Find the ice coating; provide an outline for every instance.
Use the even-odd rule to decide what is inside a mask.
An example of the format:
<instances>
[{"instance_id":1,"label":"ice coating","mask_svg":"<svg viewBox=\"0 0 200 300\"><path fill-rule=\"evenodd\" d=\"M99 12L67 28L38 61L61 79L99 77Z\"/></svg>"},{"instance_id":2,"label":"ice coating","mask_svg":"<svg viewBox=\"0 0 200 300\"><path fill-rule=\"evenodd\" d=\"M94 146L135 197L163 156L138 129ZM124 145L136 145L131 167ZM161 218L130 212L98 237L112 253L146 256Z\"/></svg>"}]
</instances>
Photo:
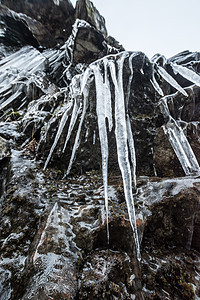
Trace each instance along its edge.
<instances>
[{"instance_id":1,"label":"ice coating","mask_svg":"<svg viewBox=\"0 0 200 300\"><path fill-rule=\"evenodd\" d=\"M176 81L173 77L169 75L165 69L160 66L158 66L158 71L161 76L172 86L180 92L185 96L187 97L188 96L186 92Z\"/></svg>"},{"instance_id":2,"label":"ice coating","mask_svg":"<svg viewBox=\"0 0 200 300\"><path fill-rule=\"evenodd\" d=\"M193 71L188 68L187 68L183 66L172 63L171 64L172 68L175 74L179 73L179 74L193 83L194 83L198 86L200 86L200 76Z\"/></svg>"}]
</instances>

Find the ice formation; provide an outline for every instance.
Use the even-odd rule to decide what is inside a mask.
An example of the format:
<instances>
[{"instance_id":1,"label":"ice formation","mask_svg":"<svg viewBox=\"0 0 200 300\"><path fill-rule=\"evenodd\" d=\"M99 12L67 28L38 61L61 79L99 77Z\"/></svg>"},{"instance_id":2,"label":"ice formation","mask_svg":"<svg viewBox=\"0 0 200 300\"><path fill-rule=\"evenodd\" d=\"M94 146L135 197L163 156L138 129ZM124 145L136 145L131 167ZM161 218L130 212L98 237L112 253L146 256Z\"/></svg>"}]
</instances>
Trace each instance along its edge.
<instances>
[{"instance_id":1,"label":"ice formation","mask_svg":"<svg viewBox=\"0 0 200 300\"><path fill-rule=\"evenodd\" d=\"M107 236L109 241L109 220L108 173L109 147L108 132L114 131L116 143L118 162L122 176L124 188L124 192L128 210L130 222L133 230L136 249L138 259L140 259L140 250L136 223L133 193L133 189L136 189L136 158L134 141L128 107L131 89L134 89L133 84L134 73L133 64L133 60L140 52L124 52L119 53L106 56L90 64L82 73L71 78L70 85L59 91L66 94L63 106L60 108L59 113L52 117L47 125L46 132L46 136L52 121L59 116L60 121L55 138L44 166L44 169L46 169L59 142L61 135L65 132L66 136L62 151L64 153L73 133L74 137L75 127L77 128L70 160L69 159L66 175L70 173L78 149L81 143L82 130L89 105L89 99L91 84L95 84L96 96L96 112L102 159L102 170L106 211L107 227ZM0 65L0 110L4 111L17 100L17 105L19 109L27 99L29 93L34 93L34 88L29 89L30 85L39 87L41 93L45 95L46 91L43 82L44 71L47 59L54 73L61 63L66 69L63 75L69 81L68 73L73 56L74 38L76 36L79 26L90 26L84 21L77 20L72 35L64 46L59 50L52 50L44 51L43 54L31 47L25 47L1 60ZM152 68L152 74L150 80L155 90L161 97L159 104L162 112L167 121L163 128L179 160L186 175L200 175L200 168L194 153L186 137L179 121L174 119L171 114L168 105L168 99L174 100L174 95L165 95L159 84L159 78L166 81L169 85L176 89L177 93L181 93L183 97L187 97L187 92L165 69L166 58L157 55L151 62ZM178 74L200 87L200 76L193 71L170 61L170 65L175 75ZM39 111L39 106L49 100L44 97L37 103L33 103L31 110L25 115L28 121L31 117L30 111ZM125 62L129 69L129 77L127 81L126 91L124 91L123 75ZM95 144L97 132L93 131L93 144ZM64 56L67 62L66 66L63 63ZM140 70L144 75L144 69Z\"/></svg>"},{"instance_id":2,"label":"ice formation","mask_svg":"<svg viewBox=\"0 0 200 300\"><path fill-rule=\"evenodd\" d=\"M74 126L78 119L78 115L80 115L79 124L67 172L69 175L77 150L80 145L81 131L88 106L88 98L90 87L90 83L94 77L96 92L96 110L102 158L102 169L107 225L107 236L109 241L109 235L108 220L109 216L108 199L108 161L109 157L108 136L108 130L112 131L114 125L117 150L118 162L122 176L126 201L131 225L133 230L138 260L140 257L140 250L136 223L133 194L132 188L136 188L136 160L134 142L129 115L127 111L132 81L134 74L132 64L133 58L138 55L138 52L128 53L130 52L124 52L114 55L109 55L89 65L83 74L73 77L70 87L71 99L73 99L73 105L70 101L71 118L63 151L64 152L67 144L73 131ZM186 175L196 175L200 173L199 165L192 149L178 121L174 120L171 115L167 103L167 96L165 96L155 77L156 72L173 87L187 98L187 93L167 71L163 67L159 65L157 57L152 64L153 68L151 82L157 93L162 96L160 103L161 110L168 121L163 128L179 160ZM179 73L189 80L197 84L199 83L200 77L194 72L183 67L171 63L173 70ZM69 114L69 106L62 116L56 137L45 165L45 169L52 155L67 119ZM124 96L123 75L124 61L128 58L130 72L126 96ZM114 97L111 91L111 85L114 86Z\"/></svg>"},{"instance_id":3,"label":"ice formation","mask_svg":"<svg viewBox=\"0 0 200 300\"><path fill-rule=\"evenodd\" d=\"M63 151L64 151L68 142L81 109L81 114L78 128L67 172L69 175L76 152L80 144L80 140L81 130L86 113L88 104L88 98L91 78L94 77L96 90L96 111L98 123L99 135L102 157L102 168L107 225L107 236L109 241L108 215L109 217L108 200L108 160L109 154L107 130L112 131L114 122L119 166L122 174L125 196L129 214L130 222L133 230L138 259L140 259L140 253L135 214L133 195L132 187L136 188L136 163L134 143L131 127L130 119L127 113L127 106L129 99L131 81L133 77L132 60L139 52L134 53L130 56L128 52L123 52L122 55L110 55L91 64L81 76L74 76L70 87L71 97L74 100L72 113L65 144ZM123 74L124 60L129 57L129 62L130 74L127 99L124 98L123 83ZM46 168L52 155L61 133L68 117L68 109L61 119L57 134L45 164ZM114 114L112 109L111 90L110 85L113 84L115 90L114 101ZM131 158L129 162L129 153ZM70 103L70 108L73 106ZM83 105L82 110L80 105ZM108 130L107 128L108 121Z\"/></svg>"}]
</instances>

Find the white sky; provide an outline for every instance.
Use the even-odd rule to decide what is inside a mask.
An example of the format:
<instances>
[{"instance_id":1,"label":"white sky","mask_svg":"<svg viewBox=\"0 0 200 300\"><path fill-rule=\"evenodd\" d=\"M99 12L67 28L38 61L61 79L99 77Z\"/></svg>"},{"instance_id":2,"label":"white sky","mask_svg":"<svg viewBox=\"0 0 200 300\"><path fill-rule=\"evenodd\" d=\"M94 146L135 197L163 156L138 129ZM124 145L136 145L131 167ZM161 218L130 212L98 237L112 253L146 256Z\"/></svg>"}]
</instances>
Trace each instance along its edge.
<instances>
[{"instance_id":1,"label":"white sky","mask_svg":"<svg viewBox=\"0 0 200 300\"><path fill-rule=\"evenodd\" d=\"M113 36L116 39L124 46L126 50L139 51L143 51L147 56L151 57L156 53L160 53L166 56L167 58L185 50L196 51L200 51L200 0L94 0L92 1L101 14L105 17L108 34ZM75 6L76 0L70 0Z\"/></svg>"}]
</instances>

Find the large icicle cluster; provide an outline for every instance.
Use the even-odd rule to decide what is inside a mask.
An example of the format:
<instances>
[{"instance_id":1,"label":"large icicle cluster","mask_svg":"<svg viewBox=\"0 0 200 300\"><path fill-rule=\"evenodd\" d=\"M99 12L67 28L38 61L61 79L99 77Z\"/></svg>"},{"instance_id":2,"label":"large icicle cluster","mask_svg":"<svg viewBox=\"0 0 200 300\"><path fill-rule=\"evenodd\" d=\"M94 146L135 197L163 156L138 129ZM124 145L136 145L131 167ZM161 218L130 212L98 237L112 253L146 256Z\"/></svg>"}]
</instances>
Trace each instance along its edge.
<instances>
[{"instance_id":1,"label":"large icicle cluster","mask_svg":"<svg viewBox=\"0 0 200 300\"><path fill-rule=\"evenodd\" d=\"M96 89L96 111L98 122L100 145L101 143L103 181L104 187L105 201L107 221L107 232L109 241L108 216L108 161L109 153L107 131L107 121L108 123L108 130L111 131L114 123L119 167L122 174L125 196L129 214L130 222L133 230L138 260L140 257L140 253L135 214L133 195L132 189L136 187L136 163L134 143L129 117L127 111L128 98L124 100L123 79L123 74L124 60L129 57L130 74L128 95L130 92L130 87L133 76L132 59L137 53L130 55L127 51L119 55L110 55L91 64L86 70L83 75L74 77L71 84L71 97L72 101L69 102L60 122L56 137L50 151L49 155L45 164L46 168L57 144L63 129L71 112L71 118L65 143L64 150L72 132L74 126L77 120L77 117L81 110L81 115L72 153L67 172L69 175L76 152L80 144L80 138L81 130L87 109L88 105L88 98L91 79L94 77ZM111 89L111 83L114 87L115 92L114 99L114 114L112 110ZM128 159L130 154L131 161Z\"/></svg>"},{"instance_id":2,"label":"large icicle cluster","mask_svg":"<svg viewBox=\"0 0 200 300\"><path fill-rule=\"evenodd\" d=\"M82 128L88 111L90 90L95 81L96 99L96 110L102 159L102 167L107 223L108 241L109 239L108 216L108 162L109 158L108 131L114 131L117 150L118 163L122 174L125 196L131 225L133 229L138 260L140 255L132 188L136 189L136 159L134 141L128 107L134 75L133 58L137 56L140 52L123 52L106 56L90 64L81 74L73 76L68 87L56 90L66 94L63 105L59 109L59 115L60 121L56 135L44 167L46 169L64 131L68 125L64 146L62 150L64 154L73 132L74 141L70 161L69 159L66 175L70 173L78 149L81 143ZM0 64L0 111L6 114L8 108L13 106L19 109L30 99L35 100L28 106L32 107L30 116L29 109L24 117L28 120L33 117L35 111L38 115L39 107L43 107L48 100L45 95L52 94L49 89L44 86L45 70L46 62L56 71L62 61L62 67L67 70L62 76L69 80L67 73L70 69L69 64L65 66L63 62L63 56L71 62L73 54L73 38L76 34L79 26L89 26L83 21L77 20L74 29L73 34L61 51L53 50L44 51L43 54L31 47L24 47L19 51L3 59ZM174 95L181 93L182 97L187 97L187 89L182 87L174 78L179 74L193 84L200 86L200 76L192 70L185 66L179 65L172 61L167 62L165 58L160 56L156 56L151 60L152 72L150 80L155 90L161 97L159 104L162 112L167 121L163 128L177 156L186 175L200 175L200 170L198 162L181 126L181 120L176 120L172 117L168 105L168 100L174 101ZM161 78L178 92L172 95L165 95L163 85L159 85ZM46 137L51 124L58 116L56 112L51 111L52 117L47 120ZM129 68L129 76L126 83L126 89L124 92L124 67L125 61ZM36 100L37 94L30 97L30 92L34 94L34 84L40 91L40 98ZM168 73L165 64L169 63L174 76ZM41 111L42 120L39 115L38 123L45 120ZM56 100L56 94L54 89L54 97Z\"/></svg>"},{"instance_id":3,"label":"large icicle cluster","mask_svg":"<svg viewBox=\"0 0 200 300\"><path fill-rule=\"evenodd\" d=\"M114 126L117 150L118 163L122 174L125 196L129 214L130 222L133 230L138 260L140 257L140 253L135 214L133 195L132 187L136 188L136 162L134 142L128 110L128 105L131 85L134 74L133 71L132 60L138 53L121 52L120 54L107 56L89 65L83 74L73 77L70 87L71 99L67 105L62 117L60 123L56 136L45 165L45 169L49 162L61 135L63 129L69 117L71 117L65 144L63 151L64 152L78 118L80 116L78 128L67 172L69 175L76 153L81 141L81 131L88 106L88 98L90 87L90 83L94 77L96 90L96 111L98 122L99 135L102 157L102 167L107 223L108 240L109 240L108 217L108 161L109 157L108 136L108 130L111 131ZM174 88L185 97L187 97L187 93L169 73L165 70L164 66L160 66L157 59L152 60L153 70L151 82L157 92L163 97L160 101L161 110L168 121L163 128L179 160L186 175L196 175L200 173L199 165L192 149L178 121L174 120L169 111L167 104L167 98L172 96L164 96L164 93L156 80L156 75L159 75ZM178 73L197 85L200 85L200 76L193 71L189 70L185 67L170 63L175 74ZM127 88L127 97L124 96L123 77L124 60L129 58L129 67L130 73ZM114 95L111 95L111 86L114 86Z\"/></svg>"}]
</instances>

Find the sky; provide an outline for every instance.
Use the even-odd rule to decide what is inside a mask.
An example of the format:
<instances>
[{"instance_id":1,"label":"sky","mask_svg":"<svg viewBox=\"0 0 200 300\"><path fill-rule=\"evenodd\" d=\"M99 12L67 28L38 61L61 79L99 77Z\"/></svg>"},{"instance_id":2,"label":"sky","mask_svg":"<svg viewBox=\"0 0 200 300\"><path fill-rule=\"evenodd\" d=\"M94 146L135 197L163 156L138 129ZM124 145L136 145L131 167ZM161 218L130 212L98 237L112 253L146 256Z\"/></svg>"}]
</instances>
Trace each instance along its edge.
<instances>
[{"instance_id":1,"label":"sky","mask_svg":"<svg viewBox=\"0 0 200 300\"><path fill-rule=\"evenodd\" d=\"M135 51L142 51L150 58L157 53L163 54L167 58L185 50L196 51L200 51L200 0L93 0L94 5L104 17L106 21L106 26L109 34L119 41L123 45L126 50ZM70 0L75 6L76 0Z\"/></svg>"}]
</instances>

